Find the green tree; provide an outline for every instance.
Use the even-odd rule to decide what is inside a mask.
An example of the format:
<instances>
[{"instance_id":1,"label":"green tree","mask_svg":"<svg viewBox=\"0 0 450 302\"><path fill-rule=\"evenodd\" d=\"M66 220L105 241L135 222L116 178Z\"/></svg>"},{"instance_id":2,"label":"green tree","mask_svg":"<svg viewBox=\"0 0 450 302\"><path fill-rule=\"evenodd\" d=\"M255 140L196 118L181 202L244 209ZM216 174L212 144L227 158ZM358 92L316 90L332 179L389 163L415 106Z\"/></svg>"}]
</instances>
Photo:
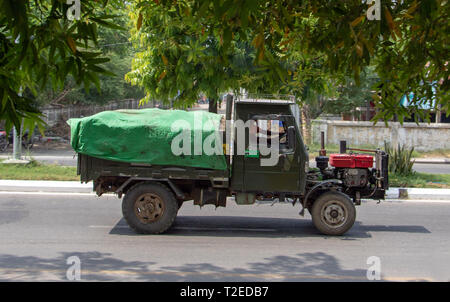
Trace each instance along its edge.
<instances>
[{"instance_id":1,"label":"green tree","mask_svg":"<svg viewBox=\"0 0 450 302\"><path fill-rule=\"evenodd\" d=\"M294 44L291 50L292 55L289 57L288 72L291 76L287 85L284 85L285 93L294 94L301 110L302 132L306 143L309 144L311 141L312 132L311 125L312 120L319 116L324 109L329 98L333 98L337 96L337 83L342 80L342 75L338 74L332 74L327 71L323 54L318 53L313 56L303 52L299 46Z\"/></svg>"},{"instance_id":2,"label":"green tree","mask_svg":"<svg viewBox=\"0 0 450 302\"><path fill-rule=\"evenodd\" d=\"M213 1L188 0L184 1L138 1L137 9L144 11L152 7L157 3L159 7L168 11L179 11L184 23L198 29L213 27L215 36L228 46L236 35L244 40L253 42L257 50L259 60L271 65L271 52L265 52L267 46L279 53L283 53L287 56L291 55L290 49L294 45L300 45L302 53L310 54L323 53L325 62L324 67L332 74L342 74L351 75L359 86L359 76L365 67L373 65L380 79L377 92L382 96L375 103L380 109L376 118L387 120L395 116L406 117L414 113L424 117L428 112L421 110L423 105L438 107L450 114L448 56L449 22L450 2L446 0L426 0L380 1L380 20L368 20L367 15L368 6L364 1L358 0L329 1L319 0L304 1L292 0L217 0ZM413 92L415 96L409 107L402 106L398 100L407 92ZM435 94L436 101L432 102Z\"/></svg>"},{"instance_id":3,"label":"green tree","mask_svg":"<svg viewBox=\"0 0 450 302\"><path fill-rule=\"evenodd\" d=\"M80 1L80 19L69 20L67 13L70 6L66 4L66 0L40 0L36 1L18 0L1 0L0 5L0 95L1 104L0 111L0 120L5 120L5 127L9 130L13 125L20 129L22 118L26 128L32 128L36 123L43 125L40 114L33 100L26 96L30 93L35 94L49 83L54 87L62 87L68 76L72 77L77 85L83 84L88 88L92 83L99 87L99 74L108 74L107 70L99 65L110 60L101 56L101 52L97 50L98 43L97 36L98 27L103 26L118 29L121 28L110 20L115 17L109 14L110 8L115 5L122 5L121 1L103 1L88 0Z\"/></svg>"},{"instance_id":4,"label":"green tree","mask_svg":"<svg viewBox=\"0 0 450 302\"><path fill-rule=\"evenodd\" d=\"M258 84L262 85L263 80L254 74L257 69L253 64L256 53L249 43L240 42L238 37L226 45L214 33L216 29L212 26L199 28L194 24L184 22L183 13L177 10L168 10L154 3L136 13L130 14L136 25L136 29L133 33L133 39L139 50L133 62L132 71L125 76L130 83L144 87L147 93L144 102L154 99L172 103L174 107L182 107L194 104L202 93L206 95L210 103L209 111L217 113L217 106L221 93L231 90L237 90L241 87L246 88L250 87L255 88ZM261 66L258 70L260 76L265 68Z\"/></svg>"},{"instance_id":5,"label":"green tree","mask_svg":"<svg viewBox=\"0 0 450 302\"><path fill-rule=\"evenodd\" d=\"M141 99L144 95L142 90L132 86L124 80L126 74L131 70L131 62L134 55L134 50L130 41L130 24L127 12L127 7L121 9L117 8L111 12L115 15L114 23L125 29L121 30L104 27L100 27L98 31L98 43L103 55L110 59L108 62L100 64L101 67L113 73L115 75L99 75L99 90L91 86L88 90L75 84L73 77L69 76L66 80L63 88L55 89L50 85L39 92L36 98L39 104L43 106L50 104L54 105L89 104L102 104L123 99Z\"/></svg>"},{"instance_id":6,"label":"green tree","mask_svg":"<svg viewBox=\"0 0 450 302\"><path fill-rule=\"evenodd\" d=\"M370 69L368 68L361 73L360 78L359 85L357 85L353 78L349 77L345 78L344 82L337 86L336 91L338 96L330 100L325 103L323 110L328 113L335 113L339 114L343 113L356 115L355 108L360 107L366 107L370 102L374 102L374 91L376 91L376 84L379 80L378 76Z\"/></svg>"},{"instance_id":7,"label":"green tree","mask_svg":"<svg viewBox=\"0 0 450 302\"><path fill-rule=\"evenodd\" d=\"M282 68L281 60L285 63L294 52L290 50L297 48L301 53L313 56L319 53L323 54L323 71L331 75L342 74L351 75L359 85L359 75L365 67L372 65L380 78L377 92L382 96L376 103L380 110L377 117L386 120L398 115L400 119L413 115L426 119L427 112L420 109L426 104L450 114L448 52L450 3L446 0L425 0L381 1L380 20L368 20L366 16L368 7L365 1L357 0L328 1L322 0L299 1L295 0L226 0L144 1L82 0L81 20L69 21L66 16L67 6L64 0L1 0L0 5L0 97L2 101L0 120L5 120L8 127L14 124L20 127L20 118L38 122L39 112L29 99L19 95L20 89L35 92L39 83L43 88L48 79L54 85L62 87L68 75L72 76L77 84L99 84L98 75L107 71L98 64L105 63L105 59L92 47L98 45L97 30L98 24L117 28L108 12L113 5L133 4L133 16L139 32L142 24L151 22L153 12L160 12L165 19L169 14L176 14L177 21L190 30L189 35L203 39L201 43L192 40L193 45L204 43L203 34L220 46L214 54L216 63L225 67L229 66L229 50L236 41L251 43L255 48L255 61L267 71L261 78L269 79L265 75L273 75L273 82L282 81L285 85L291 77L288 69ZM147 73L129 79L146 87L152 81L162 81L169 74L159 70L158 74L142 66L141 71ZM163 61L161 54L153 51L162 47L148 45L150 49L144 54L144 48L136 58L135 65L140 60L149 62L152 56ZM400 105L399 98L407 92L412 92L415 96L408 108ZM180 91L164 87L165 95L187 99L187 91ZM141 35L143 44L154 37ZM183 60L179 67L187 62L188 57L179 57ZM184 80L175 78L173 84Z\"/></svg>"}]
</instances>

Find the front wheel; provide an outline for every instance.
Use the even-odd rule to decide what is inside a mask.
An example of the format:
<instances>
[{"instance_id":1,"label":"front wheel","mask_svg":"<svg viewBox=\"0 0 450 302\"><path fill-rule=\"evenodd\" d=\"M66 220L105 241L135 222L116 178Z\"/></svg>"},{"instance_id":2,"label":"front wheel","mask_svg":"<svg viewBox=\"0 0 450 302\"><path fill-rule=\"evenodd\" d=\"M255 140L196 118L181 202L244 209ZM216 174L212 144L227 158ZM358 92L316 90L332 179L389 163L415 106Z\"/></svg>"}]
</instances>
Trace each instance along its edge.
<instances>
[{"instance_id":1,"label":"front wheel","mask_svg":"<svg viewBox=\"0 0 450 302\"><path fill-rule=\"evenodd\" d=\"M322 233L326 235L341 235L348 231L353 225L356 218L356 209L351 199L345 194L335 191L337 192L328 192L321 195L312 205L312 218L314 226Z\"/></svg>"},{"instance_id":2,"label":"front wheel","mask_svg":"<svg viewBox=\"0 0 450 302\"><path fill-rule=\"evenodd\" d=\"M137 232L144 234L157 234L162 233L171 227L177 215L178 209L178 204L172 192L165 186L159 183L142 183L136 185L129 190L123 199L122 206L123 215L129 226Z\"/></svg>"}]
</instances>

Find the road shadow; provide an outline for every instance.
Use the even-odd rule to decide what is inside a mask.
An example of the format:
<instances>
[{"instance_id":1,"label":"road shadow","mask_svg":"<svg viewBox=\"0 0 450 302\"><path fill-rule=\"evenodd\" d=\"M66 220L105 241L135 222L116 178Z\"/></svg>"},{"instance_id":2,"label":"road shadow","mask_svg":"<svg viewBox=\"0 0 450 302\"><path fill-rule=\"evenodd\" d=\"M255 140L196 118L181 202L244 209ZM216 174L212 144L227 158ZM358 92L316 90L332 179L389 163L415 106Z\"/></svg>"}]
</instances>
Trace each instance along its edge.
<instances>
[{"instance_id":1,"label":"road shadow","mask_svg":"<svg viewBox=\"0 0 450 302\"><path fill-rule=\"evenodd\" d=\"M235 268L229 269L208 263L186 264L182 266L167 266L160 268L166 271L173 271L182 272L184 277L177 274L169 275L164 275L164 281L186 281L186 277L191 281L236 281L240 282L251 281L279 281L283 282L306 281L367 281L367 271L364 269L345 269L341 267L337 258L324 252L317 252L315 253L305 253L292 256L281 255L265 258L261 261L247 263L245 268Z\"/></svg>"},{"instance_id":2,"label":"road shadow","mask_svg":"<svg viewBox=\"0 0 450 302\"><path fill-rule=\"evenodd\" d=\"M183 265L161 266L154 262L136 261L127 261L113 257L109 253L91 252L65 252L54 258L43 258L31 256L18 256L6 254L0 254L0 281L68 281L66 273L72 264L67 264L68 257L77 256L80 260L81 281L186 281L191 282L200 281L204 282L213 281L235 282L262 281L367 281L366 274L366 269L344 269L335 257L324 252L298 254L294 256L287 256L281 255L264 258L259 261L250 262L241 267L226 268L212 263L187 263Z\"/></svg>"},{"instance_id":3,"label":"road shadow","mask_svg":"<svg viewBox=\"0 0 450 302\"><path fill-rule=\"evenodd\" d=\"M422 226L414 225L360 225L361 229L367 232L385 232L406 233L414 233L431 234L431 232L426 228Z\"/></svg>"},{"instance_id":4,"label":"road shadow","mask_svg":"<svg viewBox=\"0 0 450 302\"><path fill-rule=\"evenodd\" d=\"M126 261L112 257L110 253L90 252L63 252L59 257L53 258L43 258L31 256L18 256L7 254L0 254L0 282L7 281L56 281L54 280L68 281L67 274L67 270L74 265L74 262L67 263L69 257L77 256L80 259L81 279L87 281L91 280L102 281L112 281L117 279L115 272L122 271L137 275L148 270L149 265L156 264L152 262ZM104 272L110 272L109 274Z\"/></svg>"},{"instance_id":5,"label":"road shadow","mask_svg":"<svg viewBox=\"0 0 450 302\"><path fill-rule=\"evenodd\" d=\"M189 236L239 237L264 237L269 238L292 237L302 238L307 237L328 237L318 232L310 219L298 219L255 217L229 216L178 216L173 225L164 235ZM344 240L354 240L372 237L371 233L376 232L432 233L422 226L410 225L402 225L398 226L394 225L364 225L357 220L354 225L347 233L342 236L332 237ZM109 234L115 235L136 236L144 236L137 234L127 225L126 221L122 218L118 222L111 230Z\"/></svg>"}]
</instances>

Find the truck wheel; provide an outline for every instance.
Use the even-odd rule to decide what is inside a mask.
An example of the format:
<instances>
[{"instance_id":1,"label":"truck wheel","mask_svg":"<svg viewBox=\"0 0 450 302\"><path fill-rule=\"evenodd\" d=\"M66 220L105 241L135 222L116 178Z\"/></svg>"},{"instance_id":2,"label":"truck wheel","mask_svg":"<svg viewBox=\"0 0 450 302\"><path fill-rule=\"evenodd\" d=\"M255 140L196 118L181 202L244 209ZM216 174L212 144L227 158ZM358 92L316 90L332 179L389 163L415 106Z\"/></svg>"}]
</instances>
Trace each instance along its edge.
<instances>
[{"instance_id":1,"label":"truck wheel","mask_svg":"<svg viewBox=\"0 0 450 302\"><path fill-rule=\"evenodd\" d=\"M354 204L348 196L340 192L328 192L323 194L313 203L312 210L312 218L314 226L322 233L326 235L341 235L348 231L354 224L356 216L356 212Z\"/></svg>"},{"instance_id":2,"label":"truck wheel","mask_svg":"<svg viewBox=\"0 0 450 302\"><path fill-rule=\"evenodd\" d=\"M128 191L123 199L122 206L123 215L129 226L137 232L144 234L157 234L165 232L166 230L170 228L177 215L178 208L178 204L173 194L168 188L161 184L157 183L142 183L133 187Z\"/></svg>"}]
</instances>

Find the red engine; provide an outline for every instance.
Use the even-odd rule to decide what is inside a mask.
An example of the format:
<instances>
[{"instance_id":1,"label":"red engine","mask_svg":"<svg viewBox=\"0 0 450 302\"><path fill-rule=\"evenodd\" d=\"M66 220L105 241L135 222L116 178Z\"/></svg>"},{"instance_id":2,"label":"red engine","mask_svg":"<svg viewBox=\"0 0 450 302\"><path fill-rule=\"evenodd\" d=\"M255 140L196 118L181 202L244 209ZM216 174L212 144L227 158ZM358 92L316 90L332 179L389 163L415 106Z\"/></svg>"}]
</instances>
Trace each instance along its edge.
<instances>
[{"instance_id":1,"label":"red engine","mask_svg":"<svg viewBox=\"0 0 450 302\"><path fill-rule=\"evenodd\" d=\"M311 171L313 176L319 174L324 183L328 181L339 180L342 187L342 192L354 198L356 204L360 203L361 198L380 199L384 199L385 193L389 187L388 176L388 156L384 151L378 150L371 150L353 149L353 150L365 152L374 152L375 156L364 154L345 153L347 148L341 148L341 153L337 154L331 154L327 157L322 141L322 148L319 154L316 158L316 167L320 170L320 174L315 171ZM317 181L314 181L312 185L317 186Z\"/></svg>"},{"instance_id":2,"label":"red engine","mask_svg":"<svg viewBox=\"0 0 450 302\"><path fill-rule=\"evenodd\" d=\"M369 168L373 167L373 157L369 155L355 154L330 154L329 159L330 165L337 168Z\"/></svg>"},{"instance_id":3,"label":"red engine","mask_svg":"<svg viewBox=\"0 0 450 302\"><path fill-rule=\"evenodd\" d=\"M373 168L373 157L369 155L357 154L331 154L329 158L330 165L336 168L335 173L335 177L342 180L346 187L363 187L367 186L370 177L370 173L369 168Z\"/></svg>"}]
</instances>

